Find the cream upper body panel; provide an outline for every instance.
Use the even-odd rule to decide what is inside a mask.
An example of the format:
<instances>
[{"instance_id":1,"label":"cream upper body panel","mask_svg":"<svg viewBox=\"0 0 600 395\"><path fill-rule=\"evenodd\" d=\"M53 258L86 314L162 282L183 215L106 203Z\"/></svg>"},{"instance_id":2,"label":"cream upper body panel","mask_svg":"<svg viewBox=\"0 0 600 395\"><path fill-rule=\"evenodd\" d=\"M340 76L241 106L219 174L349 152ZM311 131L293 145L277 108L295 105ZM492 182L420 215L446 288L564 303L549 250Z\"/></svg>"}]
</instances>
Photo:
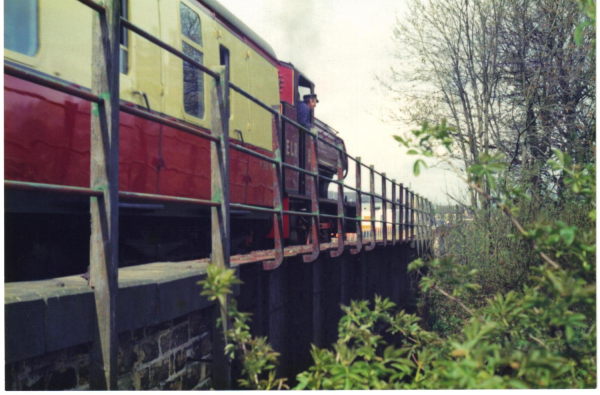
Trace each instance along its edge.
<instances>
[{"instance_id":1,"label":"cream upper body panel","mask_svg":"<svg viewBox=\"0 0 600 395\"><path fill-rule=\"evenodd\" d=\"M190 51L205 65L210 68L220 65L220 45L224 46L229 52L231 81L270 106L279 105L279 87L277 68L216 18L213 13L196 0L128 0L126 18L142 29L183 52ZM122 46L122 54L127 57L127 72L120 75L120 98L145 107L144 93L147 97L151 109L202 127L210 129L210 76L202 74L203 84L196 84L201 97L194 101L194 105L203 107L193 114L186 110L184 103L184 68L182 60L132 32L127 32L126 44ZM37 53L31 57L5 48L5 58L47 74L87 88L91 88L92 40L92 10L75 0L38 0L38 33L39 41ZM240 131L245 142L272 151L272 115L236 92L231 91L230 137L240 139ZM197 14L200 21L201 43L186 36L181 29L181 10L187 7Z\"/></svg>"}]
</instances>

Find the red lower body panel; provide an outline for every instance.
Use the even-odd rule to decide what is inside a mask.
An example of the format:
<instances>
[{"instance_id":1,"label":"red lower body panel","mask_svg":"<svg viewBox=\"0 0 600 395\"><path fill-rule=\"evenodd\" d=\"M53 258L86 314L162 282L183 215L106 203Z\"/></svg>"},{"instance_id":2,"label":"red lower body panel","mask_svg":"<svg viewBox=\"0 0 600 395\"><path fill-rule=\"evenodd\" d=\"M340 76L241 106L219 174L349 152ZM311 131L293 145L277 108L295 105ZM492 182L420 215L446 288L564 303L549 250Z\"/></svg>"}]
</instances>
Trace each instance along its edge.
<instances>
[{"instance_id":1,"label":"red lower body panel","mask_svg":"<svg viewBox=\"0 0 600 395\"><path fill-rule=\"evenodd\" d=\"M5 179L10 180L84 187L90 187L90 102L13 77L5 75ZM120 113L120 131L119 190L126 191L204 199L211 198L210 141L128 114ZM271 207L273 196L273 178L271 164L232 149L230 153L230 198L231 202ZM265 155L272 156L271 152L259 148L246 146Z\"/></svg>"}]
</instances>

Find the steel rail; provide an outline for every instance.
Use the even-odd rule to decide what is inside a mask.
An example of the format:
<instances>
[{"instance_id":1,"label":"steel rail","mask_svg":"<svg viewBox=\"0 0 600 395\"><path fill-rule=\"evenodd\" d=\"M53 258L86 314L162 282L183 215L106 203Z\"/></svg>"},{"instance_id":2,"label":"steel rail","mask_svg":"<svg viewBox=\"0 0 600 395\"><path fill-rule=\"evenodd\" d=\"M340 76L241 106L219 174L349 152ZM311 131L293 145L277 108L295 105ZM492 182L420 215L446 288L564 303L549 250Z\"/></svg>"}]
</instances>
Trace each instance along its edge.
<instances>
[{"instance_id":1,"label":"steel rail","mask_svg":"<svg viewBox=\"0 0 600 395\"><path fill-rule=\"evenodd\" d=\"M286 116L281 114L280 117L287 122L296 127L300 129L304 132L309 134L310 135L314 138L318 138L318 135L314 133L311 131L290 118L289 118Z\"/></svg>"},{"instance_id":2,"label":"steel rail","mask_svg":"<svg viewBox=\"0 0 600 395\"><path fill-rule=\"evenodd\" d=\"M358 222L360 221L364 221L360 218L355 218L343 216L327 214L322 214L322 213L318 215L321 217L335 219L341 219ZM369 221L371 220L367 220L365 221Z\"/></svg>"},{"instance_id":3,"label":"steel rail","mask_svg":"<svg viewBox=\"0 0 600 395\"><path fill-rule=\"evenodd\" d=\"M219 144L222 141L217 137L211 135L199 129L177 122L170 120L158 115L145 111L139 109L127 104L121 103L120 106L120 110L127 113L168 126L186 133L209 140Z\"/></svg>"},{"instance_id":4,"label":"steel rail","mask_svg":"<svg viewBox=\"0 0 600 395\"><path fill-rule=\"evenodd\" d=\"M319 175L320 180L321 179L324 179L330 182L335 184L344 186L343 182L342 182L338 180L332 179L328 177L321 175Z\"/></svg>"},{"instance_id":5,"label":"steel rail","mask_svg":"<svg viewBox=\"0 0 600 395\"><path fill-rule=\"evenodd\" d=\"M339 219L344 218L337 215L325 214L323 214L321 212L320 217L327 218L335 219Z\"/></svg>"},{"instance_id":6,"label":"steel rail","mask_svg":"<svg viewBox=\"0 0 600 395\"><path fill-rule=\"evenodd\" d=\"M245 147L234 144L231 144L230 147L232 149L249 154L250 155L258 158L273 164L277 164L280 162L276 159L272 158L260 153L256 152Z\"/></svg>"},{"instance_id":7,"label":"steel rail","mask_svg":"<svg viewBox=\"0 0 600 395\"><path fill-rule=\"evenodd\" d=\"M317 138L325 143L325 144L330 146L335 149L339 152L341 153L345 153L345 151L343 149L324 139L323 137L317 136Z\"/></svg>"},{"instance_id":8,"label":"steel rail","mask_svg":"<svg viewBox=\"0 0 600 395\"><path fill-rule=\"evenodd\" d=\"M65 194L92 197L102 197L105 193L102 191L89 188L51 184L16 181L10 180L5 180L4 183L5 188L16 190L42 192Z\"/></svg>"},{"instance_id":9,"label":"steel rail","mask_svg":"<svg viewBox=\"0 0 600 395\"><path fill-rule=\"evenodd\" d=\"M318 212L302 212L286 210L283 210L282 213L287 215L291 215L306 216L316 217L320 215Z\"/></svg>"},{"instance_id":10,"label":"steel rail","mask_svg":"<svg viewBox=\"0 0 600 395\"><path fill-rule=\"evenodd\" d=\"M277 209L258 206L248 205L236 203L231 203L229 204L230 208L243 209L253 211L263 212L274 213L279 213L282 211Z\"/></svg>"},{"instance_id":11,"label":"steel rail","mask_svg":"<svg viewBox=\"0 0 600 395\"><path fill-rule=\"evenodd\" d=\"M235 91L239 93L250 100L251 101L263 108L269 112L274 115L279 115L279 112L273 109L258 99L256 98L251 94L247 92L243 89L231 82L230 83L230 88Z\"/></svg>"},{"instance_id":12,"label":"steel rail","mask_svg":"<svg viewBox=\"0 0 600 395\"><path fill-rule=\"evenodd\" d=\"M100 104L104 103L104 99L81 88L76 88L72 86L43 77L39 76L32 72L21 69L21 68L12 66L5 63L4 66L4 73L25 80L72 95L88 101Z\"/></svg>"},{"instance_id":13,"label":"steel rail","mask_svg":"<svg viewBox=\"0 0 600 395\"><path fill-rule=\"evenodd\" d=\"M121 16L120 21L122 26L132 31L148 40L171 53L184 60L191 64L205 73L211 76L217 81L221 80L219 74L211 70L207 67L196 61L175 48L169 45L138 27L126 19Z\"/></svg>"},{"instance_id":14,"label":"steel rail","mask_svg":"<svg viewBox=\"0 0 600 395\"><path fill-rule=\"evenodd\" d=\"M161 195L140 193L123 191L118 191L119 198L122 198L136 200L140 200L160 202L184 203L204 206L217 207L221 206L221 202L217 202L208 200L180 197L175 196Z\"/></svg>"},{"instance_id":15,"label":"steel rail","mask_svg":"<svg viewBox=\"0 0 600 395\"><path fill-rule=\"evenodd\" d=\"M358 189L349 185L345 184L343 184L344 187L354 191L357 192L363 192Z\"/></svg>"},{"instance_id":16,"label":"steel rail","mask_svg":"<svg viewBox=\"0 0 600 395\"><path fill-rule=\"evenodd\" d=\"M315 177L319 176L318 174L301 168L295 166L284 162L282 162L281 165L286 168L301 172L310 176Z\"/></svg>"},{"instance_id":17,"label":"steel rail","mask_svg":"<svg viewBox=\"0 0 600 395\"><path fill-rule=\"evenodd\" d=\"M382 196L377 194L364 191L361 191L361 194L363 194L374 197L374 198L382 200Z\"/></svg>"},{"instance_id":18,"label":"steel rail","mask_svg":"<svg viewBox=\"0 0 600 395\"><path fill-rule=\"evenodd\" d=\"M105 14L106 10L105 7L97 3L92 0L78 0L79 2L100 13L101 14Z\"/></svg>"}]
</instances>

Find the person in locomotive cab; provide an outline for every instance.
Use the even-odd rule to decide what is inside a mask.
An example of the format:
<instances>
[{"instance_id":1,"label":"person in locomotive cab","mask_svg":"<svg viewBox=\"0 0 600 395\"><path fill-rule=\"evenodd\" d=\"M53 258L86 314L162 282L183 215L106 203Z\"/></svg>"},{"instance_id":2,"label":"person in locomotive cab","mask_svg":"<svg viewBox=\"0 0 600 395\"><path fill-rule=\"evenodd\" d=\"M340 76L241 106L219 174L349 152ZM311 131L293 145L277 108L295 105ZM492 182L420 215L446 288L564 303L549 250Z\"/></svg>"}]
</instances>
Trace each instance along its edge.
<instances>
[{"instance_id":1,"label":"person in locomotive cab","mask_svg":"<svg viewBox=\"0 0 600 395\"><path fill-rule=\"evenodd\" d=\"M319 101L316 94L308 94L303 96L303 101L298 104L297 111L297 122L304 127L310 130L312 126L311 123L311 112L316 106Z\"/></svg>"}]
</instances>

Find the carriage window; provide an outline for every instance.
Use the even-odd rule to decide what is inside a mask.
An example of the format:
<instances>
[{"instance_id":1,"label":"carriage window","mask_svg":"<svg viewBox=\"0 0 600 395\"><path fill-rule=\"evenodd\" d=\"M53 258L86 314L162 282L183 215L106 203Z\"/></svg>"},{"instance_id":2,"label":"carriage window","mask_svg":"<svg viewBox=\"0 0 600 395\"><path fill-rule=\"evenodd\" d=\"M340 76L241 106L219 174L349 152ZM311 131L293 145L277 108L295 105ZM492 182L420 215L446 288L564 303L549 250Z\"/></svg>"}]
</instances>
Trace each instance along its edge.
<instances>
[{"instance_id":1,"label":"carriage window","mask_svg":"<svg viewBox=\"0 0 600 395\"><path fill-rule=\"evenodd\" d=\"M128 73L129 37L129 31L125 27L121 26L120 39L120 58L119 56L120 63L120 73L126 74ZM125 19L129 19L128 0L121 0L120 16Z\"/></svg>"},{"instance_id":2,"label":"carriage window","mask_svg":"<svg viewBox=\"0 0 600 395\"><path fill-rule=\"evenodd\" d=\"M205 110L204 105L204 73L189 63L184 61L183 64L183 91L185 112L199 118L203 118ZM203 54L185 42L183 44L183 53L199 63L203 64Z\"/></svg>"},{"instance_id":3,"label":"carriage window","mask_svg":"<svg viewBox=\"0 0 600 395\"><path fill-rule=\"evenodd\" d=\"M6 0L4 4L4 30L5 48L29 56L33 56L37 53L39 45L38 36L38 4L37 0Z\"/></svg>"},{"instance_id":4,"label":"carriage window","mask_svg":"<svg viewBox=\"0 0 600 395\"><path fill-rule=\"evenodd\" d=\"M188 38L197 44L202 46L202 41L201 24L199 15L183 3L180 3L181 29L181 33Z\"/></svg>"}]
</instances>

